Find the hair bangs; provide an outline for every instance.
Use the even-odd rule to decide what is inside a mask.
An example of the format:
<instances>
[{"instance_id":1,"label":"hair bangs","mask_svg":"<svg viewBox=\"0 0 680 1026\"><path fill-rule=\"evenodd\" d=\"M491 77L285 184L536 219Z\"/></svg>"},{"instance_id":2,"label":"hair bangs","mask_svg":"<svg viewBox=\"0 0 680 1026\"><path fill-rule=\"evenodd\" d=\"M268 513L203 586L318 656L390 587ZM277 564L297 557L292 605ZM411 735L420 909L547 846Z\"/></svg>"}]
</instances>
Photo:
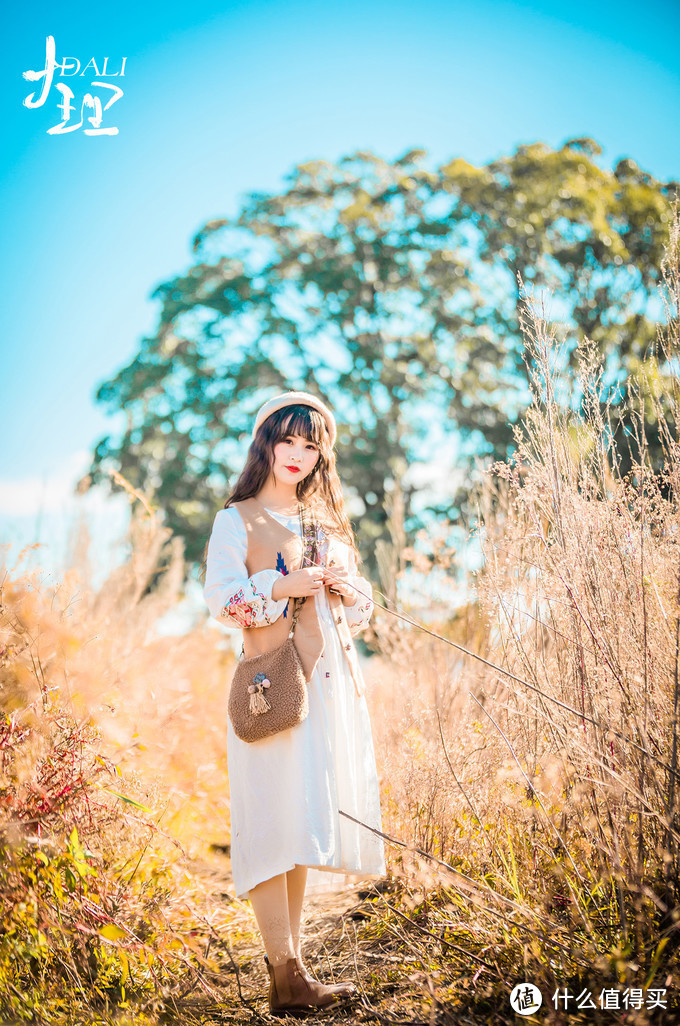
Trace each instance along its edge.
<instances>
[{"instance_id":1,"label":"hair bangs","mask_svg":"<svg viewBox=\"0 0 680 1026\"><path fill-rule=\"evenodd\" d=\"M320 447L323 441L325 424L322 414L310 407L302 405L295 405L285 409L278 426L278 436L277 441L293 435L298 435L305 438Z\"/></svg>"}]
</instances>

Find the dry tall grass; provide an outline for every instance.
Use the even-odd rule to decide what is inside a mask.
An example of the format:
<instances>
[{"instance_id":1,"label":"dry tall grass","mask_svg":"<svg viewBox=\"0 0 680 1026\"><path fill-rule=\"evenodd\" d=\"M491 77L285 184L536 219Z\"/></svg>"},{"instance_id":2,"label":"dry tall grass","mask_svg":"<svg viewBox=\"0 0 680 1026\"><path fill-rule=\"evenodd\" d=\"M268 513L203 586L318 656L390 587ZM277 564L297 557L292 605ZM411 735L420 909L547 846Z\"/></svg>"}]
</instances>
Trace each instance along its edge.
<instances>
[{"instance_id":1,"label":"dry tall grass","mask_svg":"<svg viewBox=\"0 0 680 1026\"><path fill-rule=\"evenodd\" d=\"M594 347L585 339L578 351L581 403L570 403L557 369L564 364L564 346L531 296L524 292L526 353L532 365L534 401L518 434L515 459L492 466L479 495L479 538L485 562L473 581L477 600L448 623L448 636L488 662L410 632L407 657L382 667L373 701L387 713L375 722L386 776L387 829L460 871L461 876L422 856L405 873L406 888L432 936L454 938L472 953L495 953L476 965L476 988L468 1003L479 1012L501 1001L508 1016L507 994L514 983L528 978L558 1000L544 1013L571 1022L597 1014L564 1002L565 987L576 995L588 985L597 998L603 988L618 989L620 1003L641 987L643 1008L626 1007L627 1021L644 1022L650 1012L647 990L667 989L665 1021L680 1021L677 998L680 915L678 715L678 641L680 634L680 240L677 215L662 273L667 325L659 330L656 373L646 377L625 417L626 439L634 455L632 472L623 477L614 440L611 403L603 402L602 373ZM646 433L659 431L666 456L663 472L654 474L646 457ZM384 614L377 627L391 649L404 647L404 637Z\"/></svg>"},{"instance_id":2,"label":"dry tall grass","mask_svg":"<svg viewBox=\"0 0 680 1026\"><path fill-rule=\"evenodd\" d=\"M196 933L201 887L187 869L187 857L228 837L226 761L220 725L226 695L224 666L231 658L205 627L181 639L158 636L153 625L177 602L184 576L181 547L153 516L143 513L132 519L130 557L96 593L88 585L86 573L74 567L58 585L45 588L38 573L3 573L0 596L0 935L0 1005L5 1022L102 1022L112 1009L127 1009L129 992L144 997L130 1021L155 1021L155 1010L197 984L195 955L206 948Z\"/></svg>"},{"instance_id":3,"label":"dry tall grass","mask_svg":"<svg viewBox=\"0 0 680 1026\"><path fill-rule=\"evenodd\" d=\"M384 827L392 837L389 882L351 913L327 958L352 958L364 997L357 1018L410 1022L513 1022L508 997L513 983L532 979L544 992L543 1022L597 1022L599 1011L552 1006L553 992L612 989L627 995L626 1022L676 1021L680 930L678 714L678 659L680 632L680 391L680 224L676 216L663 273L667 323L659 334L657 372L640 381L638 402L626 413L626 438L636 456L632 473L622 477L609 406L601 404L601 369L587 340L578 348L583 403L570 413L559 380L562 346L529 295L525 296L527 354L534 368L534 402L517 437L516 459L490 468L479 496L478 536L485 563L469 582L474 601L453 616L444 608L434 628L455 647L378 616L375 627L385 653L366 664L383 795ZM223 975L238 963L261 986L251 914L224 882L205 892L195 862L211 858L210 843L228 841L229 820L224 725L232 649L204 624L180 639L158 636L153 625L177 600L184 576L180 550L149 510L134 519L130 559L95 593L76 569L52 589L20 571L4 574L1 599L0 735L0 1005L6 1022L182 1022L246 1021L255 1013L242 1002L241 977ZM648 467L645 438L649 429L660 432L668 459L661 475ZM671 1013L648 1009L648 993L665 988ZM186 1004L195 991L212 1001L213 1017ZM383 569L402 567L410 553L381 553ZM456 558L436 543L439 565Z\"/></svg>"}]
</instances>

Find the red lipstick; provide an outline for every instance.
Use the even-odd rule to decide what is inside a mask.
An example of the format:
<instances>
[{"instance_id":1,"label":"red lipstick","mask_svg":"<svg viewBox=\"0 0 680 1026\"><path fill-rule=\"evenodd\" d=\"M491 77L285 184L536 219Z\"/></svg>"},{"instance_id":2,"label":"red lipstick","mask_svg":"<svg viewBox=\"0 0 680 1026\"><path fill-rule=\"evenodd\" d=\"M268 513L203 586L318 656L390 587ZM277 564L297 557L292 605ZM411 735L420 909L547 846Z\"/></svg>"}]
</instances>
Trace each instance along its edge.
<instances>
[{"instance_id":1,"label":"red lipstick","mask_svg":"<svg viewBox=\"0 0 680 1026\"><path fill-rule=\"evenodd\" d=\"M286 467L289 471L297 473L300 472L300 468L290 465L292 466L286 466Z\"/></svg>"}]
</instances>

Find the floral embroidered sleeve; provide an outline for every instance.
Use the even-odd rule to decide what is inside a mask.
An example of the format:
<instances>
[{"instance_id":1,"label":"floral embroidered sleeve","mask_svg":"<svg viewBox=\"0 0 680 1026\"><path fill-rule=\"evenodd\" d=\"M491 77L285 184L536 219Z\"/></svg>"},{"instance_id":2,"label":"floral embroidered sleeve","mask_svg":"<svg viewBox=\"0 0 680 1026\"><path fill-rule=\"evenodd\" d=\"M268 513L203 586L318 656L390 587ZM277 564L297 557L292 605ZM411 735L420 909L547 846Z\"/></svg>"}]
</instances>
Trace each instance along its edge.
<instances>
[{"instance_id":1,"label":"floral embroidered sleeve","mask_svg":"<svg viewBox=\"0 0 680 1026\"><path fill-rule=\"evenodd\" d=\"M270 597L274 582L283 574L277 570L264 570L249 576L245 564L247 541L245 527L236 509L228 508L217 513L208 547L204 596L212 616L227 625L241 628L265 626L274 622L285 610L289 599L274 600Z\"/></svg>"},{"instance_id":2,"label":"floral embroidered sleeve","mask_svg":"<svg viewBox=\"0 0 680 1026\"><path fill-rule=\"evenodd\" d=\"M348 562L348 570L349 574L348 583L354 586L357 590L357 598L354 605L344 607L345 616L352 636L356 635L367 627L373 611L372 588L370 582L356 573L357 567L354 555L350 550Z\"/></svg>"}]
</instances>

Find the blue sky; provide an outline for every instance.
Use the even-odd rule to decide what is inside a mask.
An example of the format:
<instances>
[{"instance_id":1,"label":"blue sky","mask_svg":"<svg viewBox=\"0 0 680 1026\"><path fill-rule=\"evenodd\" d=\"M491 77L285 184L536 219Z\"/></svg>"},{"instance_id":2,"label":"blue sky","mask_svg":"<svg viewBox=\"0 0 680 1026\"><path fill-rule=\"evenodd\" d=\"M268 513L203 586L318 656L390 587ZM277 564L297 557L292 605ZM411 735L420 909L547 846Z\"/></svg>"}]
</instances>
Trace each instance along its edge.
<instances>
[{"instance_id":1,"label":"blue sky","mask_svg":"<svg viewBox=\"0 0 680 1026\"><path fill-rule=\"evenodd\" d=\"M676 129L680 108L680 5L674 0L651 0L642 8L638 3L461 2L349 2L322 5L305 2L214 3L112 4L75 2L67 5L36 3L5 9L2 105L3 143L0 175L1 253L3 287L2 402L7 443L0 458L0 533L16 544L36 538L54 541L73 513L70 485L86 465L88 451L111 424L94 402L95 388L134 355L139 339L155 325L156 303L149 296L156 284L188 267L191 237L205 220L234 212L246 191L277 189L293 164L317 157L331 159L365 147L391 159L414 146L426 147L435 162L458 155L474 162L487 161L535 139L557 146L569 137L590 135L602 143L607 164L628 155L657 177L680 179L680 140ZM47 34L56 37L57 58L108 59L111 71L127 56L125 79L111 78L125 93L107 114L120 131L115 137L46 134L59 119L55 86L43 108L27 109L21 101L38 85L23 80L22 71L43 69ZM72 86L79 103L91 77L54 78ZM100 518L112 520L108 507L99 506Z\"/></svg>"}]
</instances>

